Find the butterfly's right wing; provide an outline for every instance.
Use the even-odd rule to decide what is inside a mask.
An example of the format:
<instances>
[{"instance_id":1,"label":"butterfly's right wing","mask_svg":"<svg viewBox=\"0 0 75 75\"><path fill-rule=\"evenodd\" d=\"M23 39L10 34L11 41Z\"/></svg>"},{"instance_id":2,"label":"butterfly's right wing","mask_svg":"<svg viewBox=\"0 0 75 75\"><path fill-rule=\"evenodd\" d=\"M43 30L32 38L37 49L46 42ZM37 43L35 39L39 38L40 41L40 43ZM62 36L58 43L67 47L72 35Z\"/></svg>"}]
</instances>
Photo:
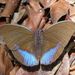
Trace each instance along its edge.
<instances>
[{"instance_id":1,"label":"butterfly's right wing","mask_svg":"<svg viewBox=\"0 0 75 75\"><path fill-rule=\"evenodd\" d=\"M74 23L70 21L65 21L57 23L48 29L43 32L43 42L42 51L43 49L42 53L43 55L40 61L43 63L40 64L47 65L48 65L56 61L60 56L63 52L64 49L68 43L70 39L75 31L75 23ZM54 51L52 48L54 48L55 47L57 43L61 42L59 43L61 43L60 46L62 46L58 49ZM46 64L44 62L47 62L45 59L46 56L47 60L48 58L50 63ZM52 49L51 51L48 50ZM54 55L53 53L54 52Z\"/></svg>"},{"instance_id":2,"label":"butterfly's right wing","mask_svg":"<svg viewBox=\"0 0 75 75\"><path fill-rule=\"evenodd\" d=\"M37 60L34 55L36 51L35 52L34 45L34 37L33 33L24 27L23 27L19 25L4 25L0 27L0 36L2 36L7 45L7 46L10 50L12 53L12 54L17 60L18 61L22 64L26 66L31 66L38 65L38 64L35 63L36 59ZM21 47L20 48L27 51L26 54L25 52L25 58L22 56L22 54L17 51L12 51L16 48L13 48L15 44L17 44ZM31 56L31 54L27 54L27 52L33 53L32 54ZM34 62L33 61L32 57L33 59L33 56L35 61ZM31 65L31 63L30 62L33 62L34 63ZM26 63L24 60L25 60L26 57ZM28 56L26 56L26 55L30 55ZM28 59L27 60L28 57L30 58Z\"/></svg>"}]
</instances>

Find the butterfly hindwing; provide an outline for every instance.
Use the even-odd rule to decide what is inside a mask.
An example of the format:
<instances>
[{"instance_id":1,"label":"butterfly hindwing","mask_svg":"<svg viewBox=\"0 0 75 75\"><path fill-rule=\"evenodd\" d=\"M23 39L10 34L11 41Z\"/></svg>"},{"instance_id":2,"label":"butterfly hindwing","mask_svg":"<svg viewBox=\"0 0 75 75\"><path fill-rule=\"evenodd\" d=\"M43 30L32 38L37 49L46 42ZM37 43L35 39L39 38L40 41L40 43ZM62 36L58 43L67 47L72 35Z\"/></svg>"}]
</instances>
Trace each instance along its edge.
<instances>
[{"instance_id":1,"label":"butterfly hindwing","mask_svg":"<svg viewBox=\"0 0 75 75\"><path fill-rule=\"evenodd\" d=\"M35 66L39 64L35 56L27 51L25 50L23 50L18 47L16 47L16 49L23 58L23 61L26 66L31 66L29 67Z\"/></svg>"},{"instance_id":2,"label":"butterfly hindwing","mask_svg":"<svg viewBox=\"0 0 75 75\"><path fill-rule=\"evenodd\" d=\"M51 61L53 58L53 57L57 51L61 46L61 44L59 42L55 47L50 49L45 53L43 55L40 61L41 64L45 65L49 65Z\"/></svg>"}]
</instances>

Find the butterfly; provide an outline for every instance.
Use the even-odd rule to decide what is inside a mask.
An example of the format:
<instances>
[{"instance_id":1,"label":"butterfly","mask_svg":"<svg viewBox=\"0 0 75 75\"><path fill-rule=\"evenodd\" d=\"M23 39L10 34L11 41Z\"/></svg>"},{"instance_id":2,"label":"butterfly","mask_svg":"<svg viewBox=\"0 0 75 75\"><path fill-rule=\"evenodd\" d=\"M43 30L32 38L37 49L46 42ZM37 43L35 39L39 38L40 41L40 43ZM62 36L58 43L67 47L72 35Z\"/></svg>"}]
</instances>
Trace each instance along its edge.
<instances>
[{"instance_id":1,"label":"butterfly","mask_svg":"<svg viewBox=\"0 0 75 75\"><path fill-rule=\"evenodd\" d=\"M46 30L40 29L38 29L34 32L33 32L29 30L23 26L19 25L12 25L8 24L0 26L0 35L3 36L5 43L6 41L7 46L10 50L10 51L17 62L21 63L23 66L32 67L36 66L40 64L41 65L47 65L51 64L57 60L63 52L64 49L68 43L71 37L75 31L75 23L74 23L70 21L63 21L58 23L57 23L52 26Z\"/></svg>"}]
</instances>

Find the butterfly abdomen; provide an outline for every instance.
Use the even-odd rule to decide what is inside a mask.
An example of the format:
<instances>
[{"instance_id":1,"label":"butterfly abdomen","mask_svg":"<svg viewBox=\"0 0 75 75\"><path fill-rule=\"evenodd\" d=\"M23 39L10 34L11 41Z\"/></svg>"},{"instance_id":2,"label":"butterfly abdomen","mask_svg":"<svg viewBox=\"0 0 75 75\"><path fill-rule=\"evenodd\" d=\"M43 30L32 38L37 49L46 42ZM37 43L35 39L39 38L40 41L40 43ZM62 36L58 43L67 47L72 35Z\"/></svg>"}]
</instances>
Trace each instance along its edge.
<instances>
[{"instance_id":1,"label":"butterfly abdomen","mask_svg":"<svg viewBox=\"0 0 75 75\"><path fill-rule=\"evenodd\" d=\"M35 31L35 49L36 51L35 56L39 59L41 55L42 51L41 49L42 47L42 41L43 43L42 39L43 41L42 36L42 30L38 29ZM38 56L38 54L39 54L39 55Z\"/></svg>"}]
</instances>

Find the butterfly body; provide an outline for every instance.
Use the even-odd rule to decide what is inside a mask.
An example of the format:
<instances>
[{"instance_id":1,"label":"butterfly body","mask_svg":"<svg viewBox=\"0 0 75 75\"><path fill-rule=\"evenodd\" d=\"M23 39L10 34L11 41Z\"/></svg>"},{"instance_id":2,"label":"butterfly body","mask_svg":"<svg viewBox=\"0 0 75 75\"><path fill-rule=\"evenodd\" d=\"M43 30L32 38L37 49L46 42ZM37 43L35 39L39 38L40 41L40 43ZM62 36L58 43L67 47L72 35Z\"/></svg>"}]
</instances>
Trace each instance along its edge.
<instances>
[{"instance_id":1,"label":"butterfly body","mask_svg":"<svg viewBox=\"0 0 75 75\"><path fill-rule=\"evenodd\" d=\"M42 46L43 40L42 42L43 39L42 34L42 30L38 29L37 29L34 34L35 36L34 35L35 39L35 48L36 52L35 57L36 55L37 59L40 59L40 57L42 53ZM39 57L38 55L39 53Z\"/></svg>"}]
</instances>

